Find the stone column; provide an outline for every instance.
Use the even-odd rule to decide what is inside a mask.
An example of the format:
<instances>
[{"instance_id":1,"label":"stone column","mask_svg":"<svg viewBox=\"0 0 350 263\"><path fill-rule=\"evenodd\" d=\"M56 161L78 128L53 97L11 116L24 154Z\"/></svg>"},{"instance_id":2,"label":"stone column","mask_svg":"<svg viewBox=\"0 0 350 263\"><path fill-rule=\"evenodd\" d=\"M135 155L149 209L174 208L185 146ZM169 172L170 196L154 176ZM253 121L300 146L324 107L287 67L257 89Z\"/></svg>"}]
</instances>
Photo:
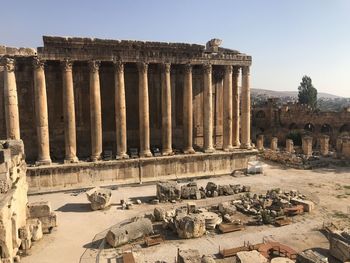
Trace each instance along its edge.
<instances>
[{"instance_id":1,"label":"stone column","mask_svg":"<svg viewBox=\"0 0 350 263\"><path fill-rule=\"evenodd\" d=\"M36 125L38 148L38 157L36 163L38 165L44 165L51 164L50 152L49 139L48 116L47 95L46 90L46 86L44 66L44 62L36 58L33 60L34 74L34 83L35 105Z\"/></svg>"},{"instance_id":2,"label":"stone column","mask_svg":"<svg viewBox=\"0 0 350 263\"><path fill-rule=\"evenodd\" d=\"M307 156L308 157L312 156L312 142L313 138L310 136L304 136L302 139L302 146L303 154Z\"/></svg>"},{"instance_id":3,"label":"stone column","mask_svg":"<svg viewBox=\"0 0 350 263\"><path fill-rule=\"evenodd\" d=\"M61 66L62 66L63 82L63 106L64 120L65 142L65 163L71 163L78 162L78 159L76 155L76 130L75 111L74 92L73 83L72 66L72 62L69 60L63 60Z\"/></svg>"},{"instance_id":4,"label":"stone column","mask_svg":"<svg viewBox=\"0 0 350 263\"><path fill-rule=\"evenodd\" d=\"M249 67L245 66L247 67L242 67L242 113L241 118L242 116L241 123L242 127L241 128L242 136L241 148L251 149L250 126L250 117L251 119L250 112L250 76Z\"/></svg>"},{"instance_id":5,"label":"stone column","mask_svg":"<svg viewBox=\"0 0 350 263\"><path fill-rule=\"evenodd\" d=\"M224 94L223 101L223 150L226 151L231 151L233 150L232 141L233 130L232 129L232 120L233 110L232 106L233 102L232 95L232 67L230 64L229 66L225 66L225 71L223 87L223 96Z\"/></svg>"},{"instance_id":6,"label":"stone column","mask_svg":"<svg viewBox=\"0 0 350 263\"><path fill-rule=\"evenodd\" d=\"M126 116L126 108L125 93L124 70L124 64L120 62L116 62L115 64L115 110L116 130L116 134L117 152L116 159L121 159L130 158L127 154L127 139Z\"/></svg>"},{"instance_id":7,"label":"stone column","mask_svg":"<svg viewBox=\"0 0 350 263\"><path fill-rule=\"evenodd\" d=\"M277 151L278 149L278 138L276 137L272 137L271 141L270 148L272 151Z\"/></svg>"},{"instance_id":8,"label":"stone column","mask_svg":"<svg viewBox=\"0 0 350 263\"><path fill-rule=\"evenodd\" d=\"M343 157L349 159L350 159L350 138L348 137L343 137L342 142L342 152L341 152Z\"/></svg>"},{"instance_id":9,"label":"stone column","mask_svg":"<svg viewBox=\"0 0 350 263\"><path fill-rule=\"evenodd\" d=\"M232 104L233 110L233 115L232 120L233 118L232 131L232 142L233 146L238 147L240 147L240 99L238 83L239 78L239 68L237 67L233 67L232 84L232 91L233 95L232 96L233 100Z\"/></svg>"},{"instance_id":10,"label":"stone column","mask_svg":"<svg viewBox=\"0 0 350 263\"><path fill-rule=\"evenodd\" d=\"M7 139L20 140L19 114L18 101L16 81L15 72L15 64L14 59L5 58L3 62L4 68L4 100L5 108Z\"/></svg>"},{"instance_id":11,"label":"stone column","mask_svg":"<svg viewBox=\"0 0 350 263\"><path fill-rule=\"evenodd\" d=\"M329 141L330 137L327 135L321 135L320 140L320 149L321 155L326 156L329 154Z\"/></svg>"},{"instance_id":12,"label":"stone column","mask_svg":"<svg viewBox=\"0 0 350 263\"><path fill-rule=\"evenodd\" d=\"M210 64L204 64L203 67L204 90L203 93L203 106L204 110L203 119L203 127L204 127L203 131L204 143L203 148L204 152L209 153L211 153L215 151L214 147L213 146L213 112L212 89L212 65Z\"/></svg>"},{"instance_id":13,"label":"stone column","mask_svg":"<svg viewBox=\"0 0 350 263\"><path fill-rule=\"evenodd\" d=\"M149 106L148 83L148 63L142 62L137 64L138 68L139 76L139 125L140 147L140 157L148 157L152 156L150 149L150 137L149 114Z\"/></svg>"},{"instance_id":14,"label":"stone column","mask_svg":"<svg viewBox=\"0 0 350 263\"><path fill-rule=\"evenodd\" d=\"M292 139L286 139L286 151L289 153L293 153L295 152L294 147L294 143Z\"/></svg>"},{"instance_id":15,"label":"stone column","mask_svg":"<svg viewBox=\"0 0 350 263\"><path fill-rule=\"evenodd\" d=\"M263 151L264 149L264 136L265 135L262 134L258 135L257 139L257 143L256 147L259 151Z\"/></svg>"},{"instance_id":16,"label":"stone column","mask_svg":"<svg viewBox=\"0 0 350 263\"><path fill-rule=\"evenodd\" d=\"M173 155L172 144L172 125L171 112L172 114L171 107L171 87L170 72L171 64L167 63L162 64L161 82L162 88L161 86L162 116L162 155Z\"/></svg>"},{"instance_id":17,"label":"stone column","mask_svg":"<svg viewBox=\"0 0 350 263\"><path fill-rule=\"evenodd\" d=\"M100 61L89 61L90 75L90 114L91 136L91 158L90 156L91 161L96 161L101 159L102 149L102 126L101 105L100 84L99 71Z\"/></svg>"},{"instance_id":18,"label":"stone column","mask_svg":"<svg viewBox=\"0 0 350 263\"><path fill-rule=\"evenodd\" d=\"M340 154L342 151L342 141L343 141L341 136L338 136L336 140L336 148L337 154Z\"/></svg>"},{"instance_id":19,"label":"stone column","mask_svg":"<svg viewBox=\"0 0 350 263\"><path fill-rule=\"evenodd\" d=\"M192 81L192 65L187 63L184 67L184 81L183 104L183 138L184 136L183 152L187 154L191 154L195 153L194 149L193 148L193 114Z\"/></svg>"}]
</instances>

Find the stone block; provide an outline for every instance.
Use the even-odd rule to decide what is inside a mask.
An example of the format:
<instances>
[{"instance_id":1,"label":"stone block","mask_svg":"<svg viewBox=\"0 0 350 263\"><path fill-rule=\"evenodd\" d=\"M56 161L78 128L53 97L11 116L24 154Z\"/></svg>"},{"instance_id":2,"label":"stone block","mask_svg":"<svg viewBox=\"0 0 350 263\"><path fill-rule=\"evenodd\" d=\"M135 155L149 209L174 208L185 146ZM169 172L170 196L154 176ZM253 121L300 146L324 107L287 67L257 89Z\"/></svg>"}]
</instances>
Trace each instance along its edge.
<instances>
[{"instance_id":1,"label":"stone block","mask_svg":"<svg viewBox=\"0 0 350 263\"><path fill-rule=\"evenodd\" d=\"M301 205L303 206L303 210L306 212L310 212L314 210L315 205L312 201L308 200L305 200L297 198L293 198L292 200L291 198L291 203L295 204L296 205Z\"/></svg>"},{"instance_id":2,"label":"stone block","mask_svg":"<svg viewBox=\"0 0 350 263\"><path fill-rule=\"evenodd\" d=\"M45 201L41 202L38 202L30 203L27 205L28 217L31 218L37 218L50 216L51 212L51 206L49 202Z\"/></svg>"},{"instance_id":3,"label":"stone block","mask_svg":"<svg viewBox=\"0 0 350 263\"><path fill-rule=\"evenodd\" d=\"M194 182L190 183L186 184L188 185L183 185L181 188L181 198L184 199L200 199L201 197L201 195L196 183Z\"/></svg>"},{"instance_id":4,"label":"stone block","mask_svg":"<svg viewBox=\"0 0 350 263\"><path fill-rule=\"evenodd\" d=\"M92 210L99 210L104 209L110 205L111 201L111 197L112 193L110 189L96 187L86 192L87 197L90 202L91 202L91 206Z\"/></svg>"},{"instance_id":5,"label":"stone block","mask_svg":"<svg viewBox=\"0 0 350 263\"><path fill-rule=\"evenodd\" d=\"M255 250L251 251L247 251L239 252L237 254L237 263L267 263L268 261L266 258L257 251Z\"/></svg>"},{"instance_id":6,"label":"stone block","mask_svg":"<svg viewBox=\"0 0 350 263\"><path fill-rule=\"evenodd\" d=\"M203 236L206 232L205 221L204 217L199 214L189 214L191 215L181 216L177 216L175 220L175 225L176 231L179 237L187 239L191 238L195 238Z\"/></svg>"},{"instance_id":7,"label":"stone block","mask_svg":"<svg viewBox=\"0 0 350 263\"><path fill-rule=\"evenodd\" d=\"M57 227L57 217L56 213L52 212L51 212L49 216L40 217L38 218L42 223L43 234L44 233L50 233L52 229L52 228Z\"/></svg>"},{"instance_id":8,"label":"stone block","mask_svg":"<svg viewBox=\"0 0 350 263\"><path fill-rule=\"evenodd\" d=\"M307 156L308 157L312 156L312 151L313 153L312 146L312 142L313 138L310 136L304 136L302 139L302 146L303 154Z\"/></svg>"},{"instance_id":9,"label":"stone block","mask_svg":"<svg viewBox=\"0 0 350 263\"><path fill-rule=\"evenodd\" d=\"M156 195L160 202L165 202L169 201L176 200L180 199L180 188L178 184L174 181L164 181L166 182L161 182L157 183L157 191Z\"/></svg>"},{"instance_id":10,"label":"stone block","mask_svg":"<svg viewBox=\"0 0 350 263\"><path fill-rule=\"evenodd\" d=\"M186 250L179 250L178 253L178 257L177 262L180 263L201 263L201 257L198 250L193 249L190 249Z\"/></svg>"},{"instance_id":11,"label":"stone block","mask_svg":"<svg viewBox=\"0 0 350 263\"><path fill-rule=\"evenodd\" d=\"M40 240L43 236L42 223L39 219L28 219L27 222L28 227L29 225L29 229L31 233L31 239L32 241L36 241Z\"/></svg>"}]
</instances>

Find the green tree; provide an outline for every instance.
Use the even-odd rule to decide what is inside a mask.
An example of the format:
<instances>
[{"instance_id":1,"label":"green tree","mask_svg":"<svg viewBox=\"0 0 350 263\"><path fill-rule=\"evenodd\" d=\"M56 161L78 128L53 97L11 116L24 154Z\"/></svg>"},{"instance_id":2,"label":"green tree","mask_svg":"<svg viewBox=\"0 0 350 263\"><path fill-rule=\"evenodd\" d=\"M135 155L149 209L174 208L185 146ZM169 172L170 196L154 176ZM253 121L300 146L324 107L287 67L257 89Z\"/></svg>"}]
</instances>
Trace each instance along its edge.
<instances>
[{"instance_id":1,"label":"green tree","mask_svg":"<svg viewBox=\"0 0 350 263\"><path fill-rule=\"evenodd\" d=\"M300 86L298 88L299 93L298 94L298 100L300 104L306 104L315 109L317 105L317 89L312 85L312 81L310 77L308 76L303 76L302 81L300 84Z\"/></svg>"}]
</instances>

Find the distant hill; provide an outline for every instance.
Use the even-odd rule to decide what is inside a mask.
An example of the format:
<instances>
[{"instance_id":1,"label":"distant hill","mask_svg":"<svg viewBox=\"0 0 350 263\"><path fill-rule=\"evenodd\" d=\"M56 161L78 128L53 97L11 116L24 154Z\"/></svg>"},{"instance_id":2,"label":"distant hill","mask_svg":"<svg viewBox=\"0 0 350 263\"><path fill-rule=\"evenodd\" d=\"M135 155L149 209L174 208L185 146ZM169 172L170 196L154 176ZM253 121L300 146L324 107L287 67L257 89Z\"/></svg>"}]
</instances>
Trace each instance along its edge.
<instances>
[{"instance_id":1,"label":"distant hill","mask_svg":"<svg viewBox=\"0 0 350 263\"><path fill-rule=\"evenodd\" d=\"M299 91L276 91L264 89L253 89L252 88L251 93L253 96L266 97L281 97L279 98L286 97L293 97L297 98L298 92ZM343 97L327 93L319 92L318 94L318 98L332 99L341 98Z\"/></svg>"}]
</instances>

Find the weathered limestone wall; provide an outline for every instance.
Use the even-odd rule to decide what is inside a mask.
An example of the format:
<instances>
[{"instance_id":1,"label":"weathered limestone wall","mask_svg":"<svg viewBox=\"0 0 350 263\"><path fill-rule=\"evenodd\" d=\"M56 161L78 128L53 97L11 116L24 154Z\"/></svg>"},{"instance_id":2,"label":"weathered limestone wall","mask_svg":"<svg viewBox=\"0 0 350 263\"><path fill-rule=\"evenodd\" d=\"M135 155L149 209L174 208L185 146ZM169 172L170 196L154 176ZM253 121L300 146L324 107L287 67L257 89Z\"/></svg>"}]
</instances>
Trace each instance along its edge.
<instances>
[{"instance_id":1,"label":"weathered limestone wall","mask_svg":"<svg viewBox=\"0 0 350 263\"><path fill-rule=\"evenodd\" d=\"M0 258L0 262L5 262L12 263L14 258L17 254L21 241L19 238L18 233L19 228L26 226L27 222L26 221L27 194L28 186L26 180L26 165L24 159L24 149L22 141L7 141L8 145L6 149L0 149L0 181L1 185L0 202L0 249L1 253ZM5 141L0 141L1 148L4 142Z\"/></svg>"},{"instance_id":2,"label":"weathered limestone wall","mask_svg":"<svg viewBox=\"0 0 350 263\"><path fill-rule=\"evenodd\" d=\"M85 163L34 167L29 167L27 173L27 178L29 186L29 193L84 187L89 187L98 185L118 183L126 184L129 183L139 183L143 182L192 177L211 176L230 174L235 170L246 168L249 157L254 156L256 151L238 150L229 154L225 152L210 154L176 155L174 156L156 157L136 159L118 160L95 163Z\"/></svg>"},{"instance_id":3,"label":"weathered limestone wall","mask_svg":"<svg viewBox=\"0 0 350 263\"><path fill-rule=\"evenodd\" d=\"M32 58L28 57L16 58L16 67L15 71L18 95L21 137L26 147L26 160L34 163L38 154L35 114L34 78L33 73ZM47 94L49 125L50 151L52 160L64 160L64 130L63 107L63 93L62 72L59 62L51 61L45 64L45 74ZM91 139L89 89L89 68L87 63L76 61L73 65L73 79L76 116L77 148L78 158L82 160L91 156ZM116 145L114 107L114 71L112 63L101 62L100 70L103 150L111 150L116 155ZM138 73L136 64L126 64L125 65L125 80L127 131L127 142L128 148L133 147L139 148L138 106ZM172 143L176 149L181 149L183 144L183 103L184 71L182 66L174 65L171 69L172 123ZM150 64L148 74L151 146L161 147L161 72L158 65ZM194 147L200 149L203 145L203 69L199 66L193 66L193 104L194 128L193 132L194 140ZM222 149L223 121L223 80L222 69L218 66L213 66L213 76L212 81L213 93L214 147ZM3 70L0 66L0 109L4 109L4 91ZM5 125L0 125L0 138L6 138L6 130L4 110L0 110L0 122Z\"/></svg>"}]
</instances>

